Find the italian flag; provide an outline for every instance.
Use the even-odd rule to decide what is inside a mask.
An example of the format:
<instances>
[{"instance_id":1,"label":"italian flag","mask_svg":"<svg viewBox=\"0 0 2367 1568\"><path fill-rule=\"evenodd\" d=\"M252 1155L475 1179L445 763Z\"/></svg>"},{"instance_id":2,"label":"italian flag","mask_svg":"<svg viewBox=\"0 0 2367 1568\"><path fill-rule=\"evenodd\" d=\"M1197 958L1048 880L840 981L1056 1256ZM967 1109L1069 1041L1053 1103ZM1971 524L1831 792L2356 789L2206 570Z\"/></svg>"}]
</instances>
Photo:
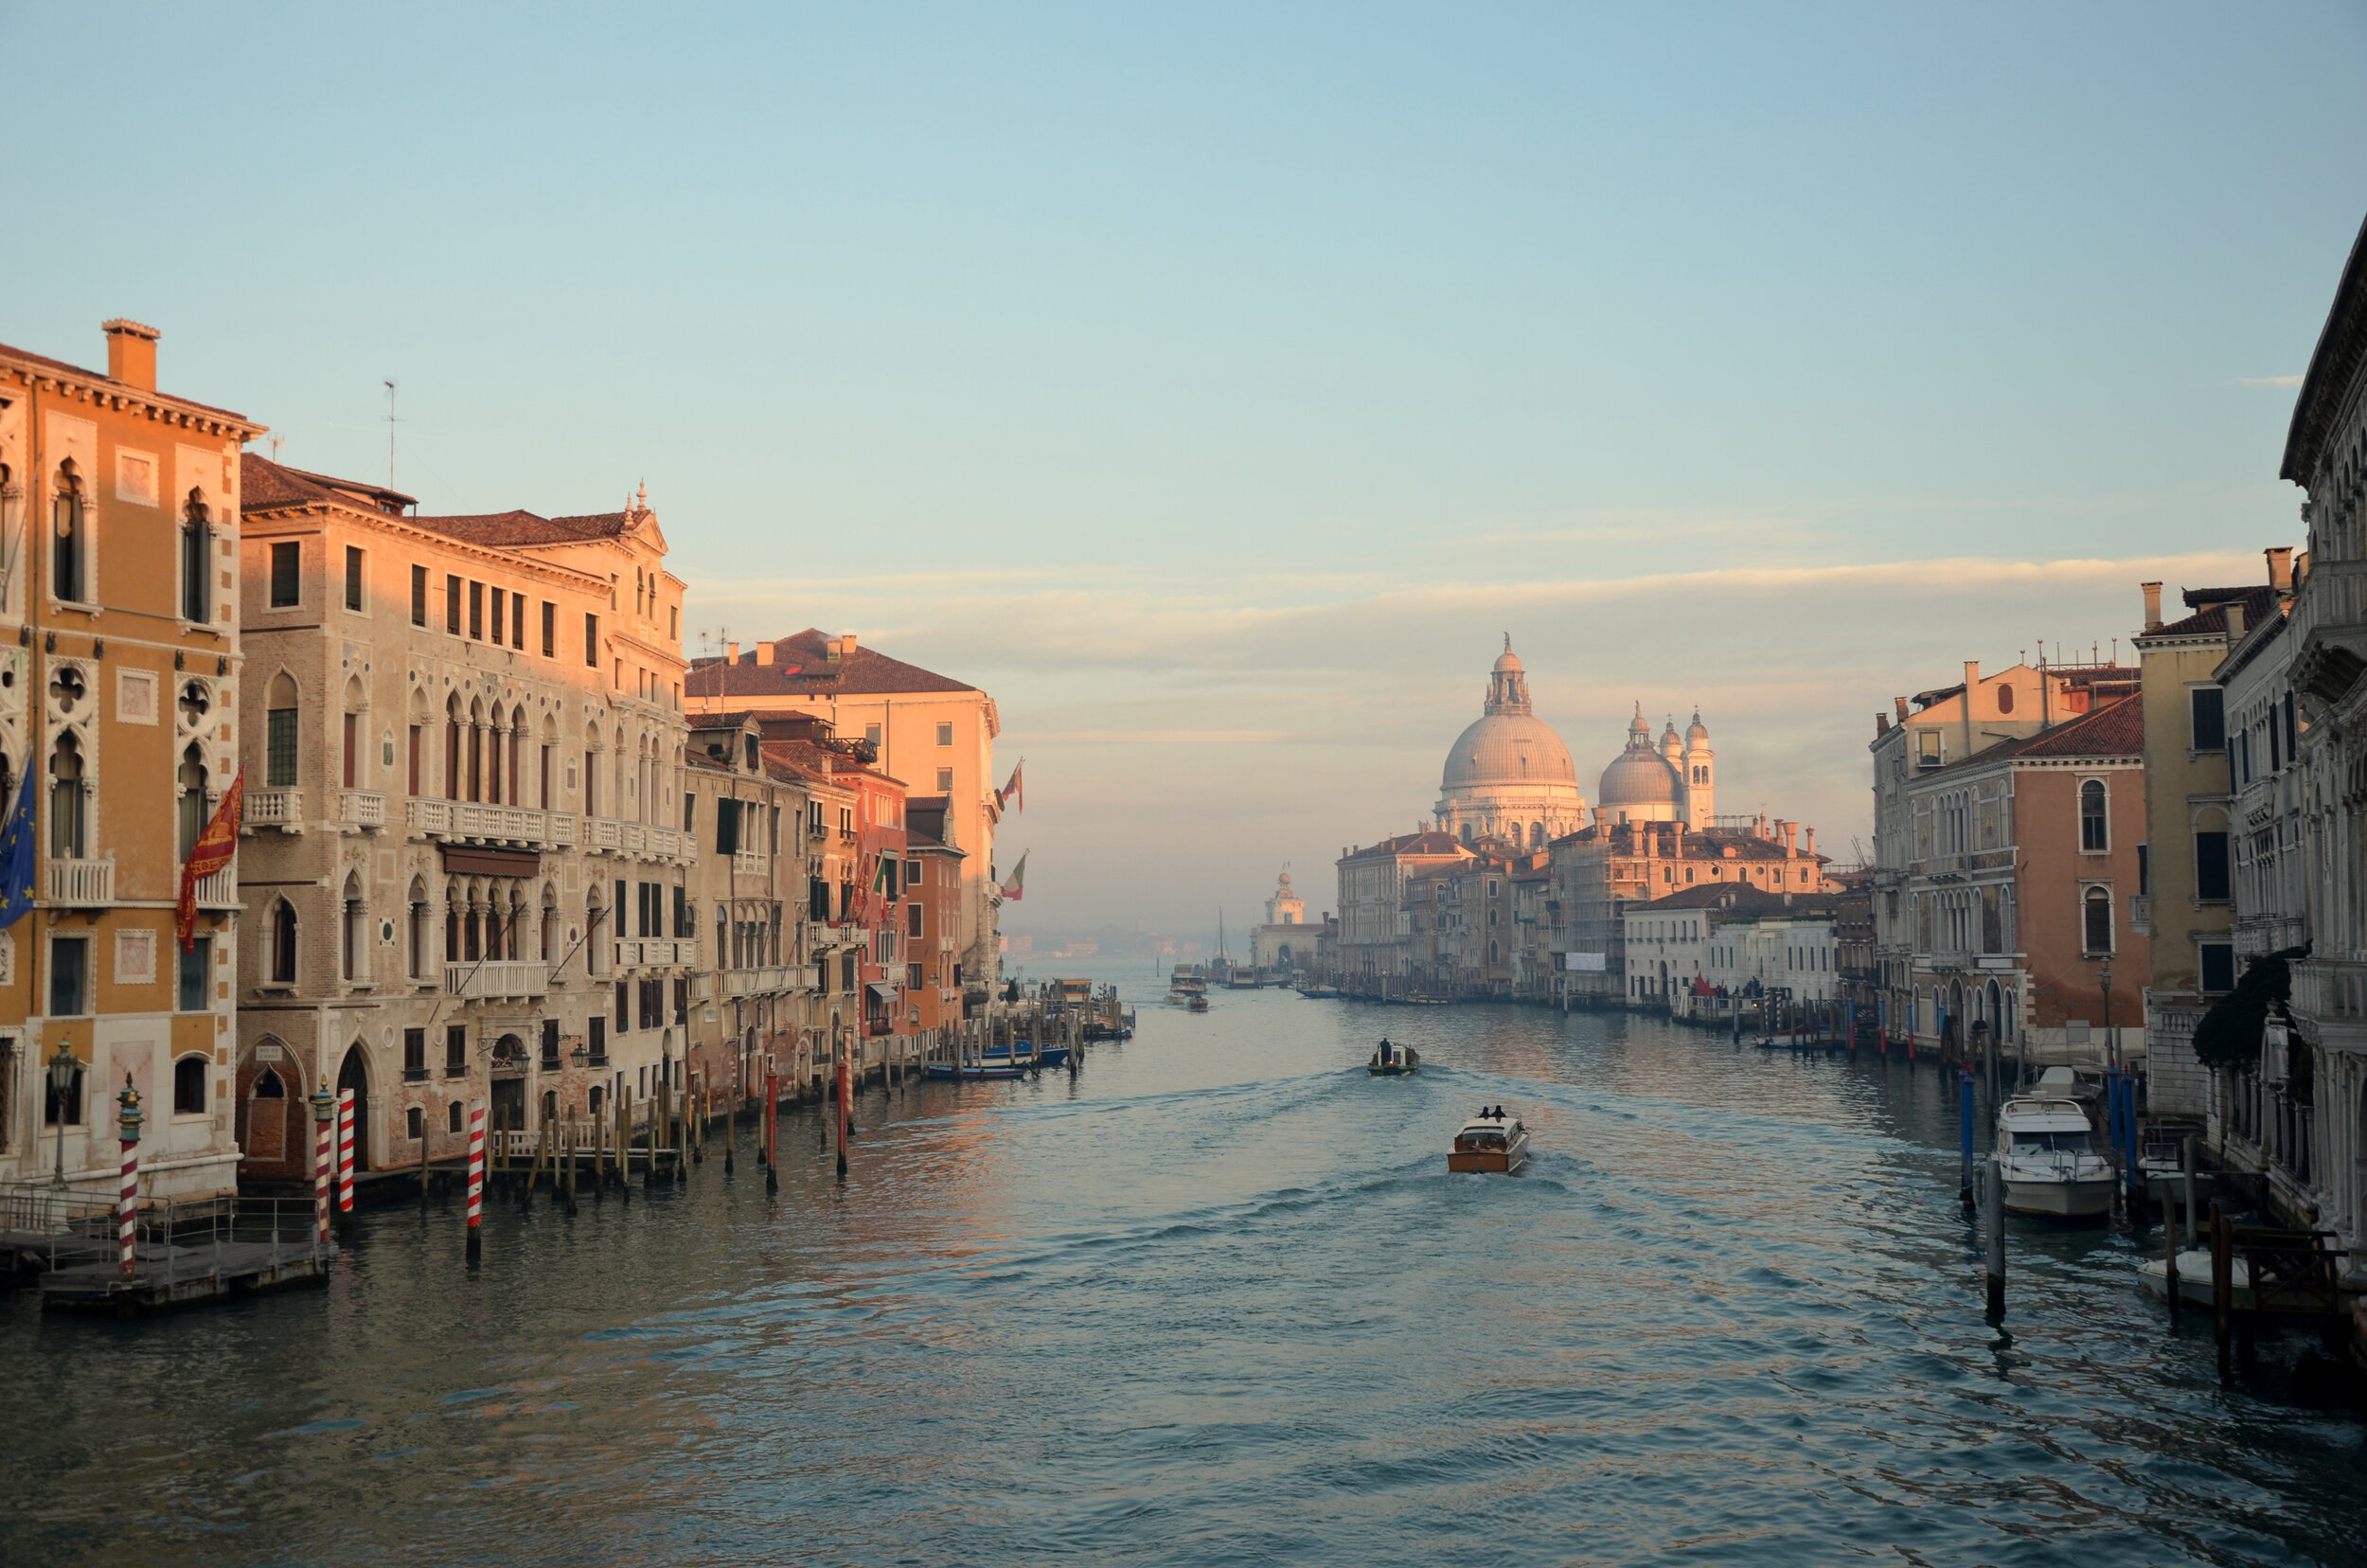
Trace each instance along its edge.
<instances>
[{"instance_id":1,"label":"italian flag","mask_svg":"<svg viewBox=\"0 0 2367 1568\"><path fill-rule=\"evenodd\" d=\"M1023 886L1027 856L1027 852L1023 852L1010 879L1003 883L1000 889L1003 899L1007 901L1016 901L1023 898Z\"/></svg>"},{"instance_id":2,"label":"italian flag","mask_svg":"<svg viewBox=\"0 0 2367 1568\"><path fill-rule=\"evenodd\" d=\"M1023 809L1023 757L1016 765L1006 785L998 793L999 806L1006 811L1016 811Z\"/></svg>"}]
</instances>

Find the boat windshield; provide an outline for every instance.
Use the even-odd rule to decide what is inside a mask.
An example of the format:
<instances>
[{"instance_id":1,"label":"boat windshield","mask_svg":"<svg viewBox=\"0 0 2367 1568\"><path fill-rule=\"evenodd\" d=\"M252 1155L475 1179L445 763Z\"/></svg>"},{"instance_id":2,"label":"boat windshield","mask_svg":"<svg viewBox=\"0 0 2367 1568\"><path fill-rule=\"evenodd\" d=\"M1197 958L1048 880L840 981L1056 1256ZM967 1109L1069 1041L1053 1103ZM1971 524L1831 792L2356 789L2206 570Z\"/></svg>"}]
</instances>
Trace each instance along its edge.
<instances>
[{"instance_id":1,"label":"boat windshield","mask_svg":"<svg viewBox=\"0 0 2367 1568\"><path fill-rule=\"evenodd\" d=\"M2073 1131L2016 1131L2012 1136L2010 1152L2015 1156L2029 1157L2052 1153L2085 1155L2091 1152L2088 1133Z\"/></svg>"},{"instance_id":2,"label":"boat windshield","mask_svg":"<svg viewBox=\"0 0 2367 1568\"><path fill-rule=\"evenodd\" d=\"M1507 1145L1504 1131L1491 1129L1478 1131L1466 1131L1457 1137L1457 1149L1464 1151L1502 1149Z\"/></svg>"}]
</instances>

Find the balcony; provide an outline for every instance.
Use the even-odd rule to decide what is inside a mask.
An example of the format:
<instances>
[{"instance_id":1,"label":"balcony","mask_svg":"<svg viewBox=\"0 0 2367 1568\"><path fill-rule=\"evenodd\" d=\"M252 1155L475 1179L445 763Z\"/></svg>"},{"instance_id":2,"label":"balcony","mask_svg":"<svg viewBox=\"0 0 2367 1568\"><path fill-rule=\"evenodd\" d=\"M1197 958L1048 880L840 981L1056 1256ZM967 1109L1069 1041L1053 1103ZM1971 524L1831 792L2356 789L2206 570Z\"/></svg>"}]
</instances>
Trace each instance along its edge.
<instances>
[{"instance_id":1,"label":"balcony","mask_svg":"<svg viewBox=\"0 0 2367 1568\"><path fill-rule=\"evenodd\" d=\"M46 862L46 898L51 904L73 906L93 906L113 903L116 864L112 859L51 859Z\"/></svg>"},{"instance_id":2,"label":"balcony","mask_svg":"<svg viewBox=\"0 0 2367 1568\"><path fill-rule=\"evenodd\" d=\"M211 910L237 909L240 903L235 864L198 881L195 891L195 900L199 908Z\"/></svg>"},{"instance_id":3,"label":"balcony","mask_svg":"<svg viewBox=\"0 0 2367 1568\"><path fill-rule=\"evenodd\" d=\"M722 973L723 995L734 998L778 994L797 989L806 967L774 965L729 971Z\"/></svg>"},{"instance_id":4,"label":"balcony","mask_svg":"<svg viewBox=\"0 0 2367 1568\"><path fill-rule=\"evenodd\" d=\"M697 938L619 938L614 941L614 962L616 970L693 966L697 965L699 944Z\"/></svg>"},{"instance_id":5,"label":"balcony","mask_svg":"<svg viewBox=\"0 0 2367 1568\"><path fill-rule=\"evenodd\" d=\"M444 993L464 1000L499 1000L532 998L543 995L548 989L549 964L538 961L490 961L448 963L445 967Z\"/></svg>"},{"instance_id":6,"label":"balcony","mask_svg":"<svg viewBox=\"0 0 2367 1568\"><path fill-rule=\"evenodd\" d=\"M421 797L410 800L409 822L413 830L430 838L453 842L511 845L546 849L571 846L576 839L577 822L574 815L514 806L452 801ZM365 792L346 792L348 796Z\"/></svg>"},{"instance_id":7,"label":"balcony","mask_svg":"<svg viewBox=\"0 0 2367 1568\"><path fill-rule=\"evenodd\" d=\"M248 792L243 797L242 827L249 831L266 828L293 834L303 831L303 794L298 788L265 788Z\"/></svg>"},{"instance_id":8,"label":"balcony","mask_svg":"<svg viewBox=\"0 0 2367 1568\"><path fill-rule=\"evenodd\" d=\"M733 875L761 878L767 873L769 857L761 851L744 848L734 850L732 860Z\"/></svg>"},{"instance_id":9,"label":"balcony","mask_svg":"<svg viewBox=\"0 0 2367 1568\"><path fill-rule=\"evenodd\" d=\"M339 823L342 829L366 832L383 829L387 824L386 796L383 792L346 788L340 792Z\"/></svg>"},{"instance_id":10,"label":"balcony","mask_svg":"<svg viewBox=\"0 0 2367 1568\"><path fill-rule=\"evenodd\" d=\"M2291 964L2291 1007L2298 1016L2317 1021L2367 1019L2367 963L2351 960L2312 958Z\"/></svg>"}]
</instances>

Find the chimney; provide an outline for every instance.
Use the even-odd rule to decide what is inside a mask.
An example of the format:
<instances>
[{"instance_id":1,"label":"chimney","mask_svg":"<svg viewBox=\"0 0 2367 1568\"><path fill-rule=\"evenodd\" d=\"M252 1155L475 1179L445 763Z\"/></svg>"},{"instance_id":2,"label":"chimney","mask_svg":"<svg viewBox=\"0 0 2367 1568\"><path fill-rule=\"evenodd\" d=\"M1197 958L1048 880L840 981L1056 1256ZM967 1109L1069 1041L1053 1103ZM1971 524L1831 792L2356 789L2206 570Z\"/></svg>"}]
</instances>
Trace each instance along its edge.
<instances>
[{"instance_id":1,"label":"chimney","mask_svg":"<svg viewBox=\"0 0 2367 1568\"><path fill-rule=\"evenodd\" d=\"M777 654L776 645L770 642L759 642L756 649L756 658L757 665L770 667L775 663Z\"/></svg>"},{"instance_id":2,"label":"chimney","mask_svg":"<svg viewBox=\"0 0 2367 1568\"><path fill-rule=\"evenodd\" d=\"M108 372L110 379L152 392L156 386L156 342L160 334L156 329L118 317L101 324L108 342Z\"/></svg>"},{"instance_id":3,"label":"chimney","mask_svg":"<svg viewBox=\"0 0 2367 1568\"><path fill-rule=\"evenodd\" d=\"M2305 550L2296 553L2293 563L2293 572L2296 584L2305 583L2309 574L2310 561L2309 553Z\"/></svg>"},{"instance_id":4,"label":"chimney","mask_svg":"<svg viewBox=\"0 0 2367 1568\"><path fill-rule=\"evenodd\" d=\"M842 656L851 655L858 649L858 635L853 631L843 634L840 640L842 650Z\"/></svg>"},{"instance_id":5,"label":"chimney","mask_svg":"<svg viewBox=\"0 0 2367 1568\"><path fill-rule=\"evenodd\" d=\"M2279 594L2289 594L2293 586L2292 563L2293 549L2287 545L2265 550L2269 583Z\"/></svg>"},{"instance_id":6,"label":"chimney","mask_svg":"<svg viewBox=\"0 0 2367 1568\"><path fill-rule=\"evenodd\" d=\"M1907 722L1909 716L1909 700L1904 696L1895 697L1895 709L1897 722L1902 726Z\"/></svg>"},{"instance_id":7,"label":"chimney","mask_svg":"<svg viewBox=\"0 0 2367 1568\"><path fill-rule=\"evenodd\" d=\"M1810 826L1806 829L1805 848L1805 853L1811 857L1815 854L1814 842L1814 828Z\"/></svg>"},{"instance_id":8,"label":"chimney","mask_svg":"<svg viewBox=\"0 0 2367 1568\"><path fill-rule=\"evenodd\" d=\"M2239 601L2227 603L2223 612L2226 623L2228 640L2231 646L2241 642L2246 633L2246 613L2244 605Z\"/></svg>"},{"instance_id":9,"label":"chimney","mask_svg":"<svg viewBox=\"0 0 2367 1568\"><path fill-rule=\"evenodd\" d=\"M1970 713L1974 691L1978 689L1980 683L1980 666L1978 661L1964 661L1963 669L1963 677L1967 697L1967 711Z\"/></svg>"},{"instance_id":10,"label":"chimney","mask_svg":"<svg viewBox=\"0 0 2367 1568\"><path fill-rule=\"evenodd\" d=\"M1787 822L1782 825L1783 829L1783 841L1788 857L1796 853L1799 825L1795 822Z\"/></svg>"},{"instance_id":11,"label":"chimney","mask_svg":"<svg viewBox=\"0 0 2367 1568\"><path fill-rule=\"evenodd\" d=\"M2148 632L2155 631L2162 625L2161 607L2162 583L2158 580L2140 583L2144 605L2144 629Z\"/></svg>"},{"instance_id":12,"label":"chimney","mask_svg":"<svg viewBox=\"0 0 2367 1568\"><path fill-rule=\"evenodd\" d=\"M1876 717L1877 728L1876 732L1878 739L1887 733L1891 726L1888 716L1878 711Z\"/></svg>"},{"instance_id":13,"label":"chimney","mask_svg":"<svg viewBox=\"0 0 2367 1568\"><path fill-rule=\"evenodd\" d=\"M739 645L735 641L726 643L726 663L736 665L739 660Z\"/></svg>"}]
</instances>

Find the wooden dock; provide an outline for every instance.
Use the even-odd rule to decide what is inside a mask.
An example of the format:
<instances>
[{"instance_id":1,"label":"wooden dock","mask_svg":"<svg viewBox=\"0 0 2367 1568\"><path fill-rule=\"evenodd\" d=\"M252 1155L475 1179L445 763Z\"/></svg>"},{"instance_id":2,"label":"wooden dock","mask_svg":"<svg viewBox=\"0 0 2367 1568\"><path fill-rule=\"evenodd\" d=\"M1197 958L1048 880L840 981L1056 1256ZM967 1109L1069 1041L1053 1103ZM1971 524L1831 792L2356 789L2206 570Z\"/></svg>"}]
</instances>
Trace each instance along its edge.
<instances>
[{"instance_id":1,"label":"wooden dock","mask_svg":"<svg viewBox=\"0 0 2367 1568\"><path fill-rule=\"evenodd\" d=\"M133 1274L127 1279L121 1274L114 1240L79 1235L54 1236L35 1232L0 1231L0 1256L15 1272L37 1272L43 1310L133 1315L325 1280L336 1247L316 1242L309 1234L266 1240L207 1239L190 1244L148 1240L135 1248Z\"/></svg>"}]
</instances>

